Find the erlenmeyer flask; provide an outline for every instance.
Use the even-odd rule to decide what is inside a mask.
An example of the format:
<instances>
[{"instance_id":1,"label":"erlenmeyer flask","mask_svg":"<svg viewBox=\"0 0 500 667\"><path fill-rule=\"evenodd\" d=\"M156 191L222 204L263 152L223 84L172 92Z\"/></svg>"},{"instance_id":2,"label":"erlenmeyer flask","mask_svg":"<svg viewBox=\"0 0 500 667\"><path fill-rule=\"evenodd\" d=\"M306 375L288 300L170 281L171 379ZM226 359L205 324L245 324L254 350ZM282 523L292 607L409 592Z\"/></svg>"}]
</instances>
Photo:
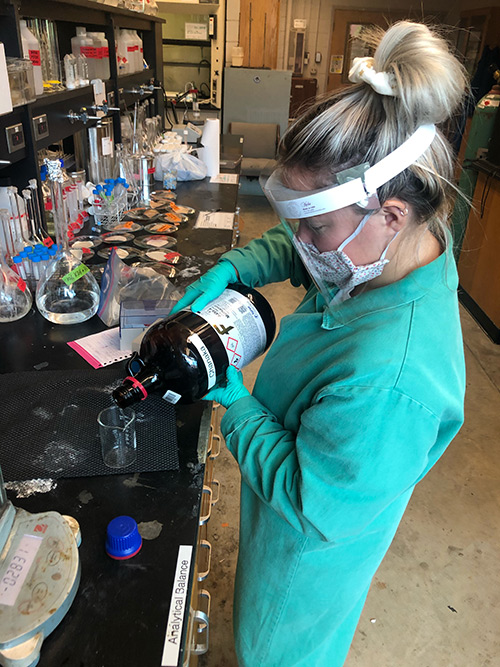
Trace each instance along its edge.
<instances>
[{"instance_id":1,"label":"erlenmeyer flask","mask_svg":"<svg viewBox=\"0 0 500 667\"><path fill-rule=\"evenodd\" d=\"M0 246L0 322L6 322L18 320L23 317L30 311L33 299L30 291L24 280L13 270L8 266L5 256L5 248ZM0 220L4 239L8 231L11 216L10 212L6 209L0 209Z\"/></svg>"},{"instance_id":2,"label":"erlenmeyer flask","mask_svg":"<svg viewBox=\"0 0 500 667\"><path fill-rule=\"evenodd\" d=\"M57 253L47 266L38 283L36 294L36 304L41 314L49 321L60 324L70 324L82 322L91 318L97 312L100 296L100 291L96 280L85 264L70 253L68 241L68 221L62 185L64 178L59 160L45 160L51 192L54 220L58 249Z\"/></svg>"}]
</instances>

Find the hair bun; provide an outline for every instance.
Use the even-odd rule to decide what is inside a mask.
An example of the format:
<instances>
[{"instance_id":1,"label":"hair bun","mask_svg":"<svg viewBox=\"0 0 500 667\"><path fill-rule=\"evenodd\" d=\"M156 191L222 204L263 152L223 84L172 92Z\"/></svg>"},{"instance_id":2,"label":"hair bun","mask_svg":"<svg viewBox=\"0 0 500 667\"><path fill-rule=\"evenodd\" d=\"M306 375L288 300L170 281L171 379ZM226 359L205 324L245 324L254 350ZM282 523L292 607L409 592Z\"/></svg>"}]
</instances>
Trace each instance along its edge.
<instances>
[{"instance_id":1,"label":"hair bun","mask_svg":"<svg viewBox=\"0 0 500 667\"><path fill-rule=\"evenodd\" d=\"M427 123L440 123L448 119L462 102L464 92L468 85L465 71L451 50L446 40L423 24L409 21L400 21L391 26L386 32L375 30L367 41L376 47L374 55L374 67L376 71L388 73L397 89L402 112L406 114L408 124L415 127Z\"/></svg>"}]
</instances>

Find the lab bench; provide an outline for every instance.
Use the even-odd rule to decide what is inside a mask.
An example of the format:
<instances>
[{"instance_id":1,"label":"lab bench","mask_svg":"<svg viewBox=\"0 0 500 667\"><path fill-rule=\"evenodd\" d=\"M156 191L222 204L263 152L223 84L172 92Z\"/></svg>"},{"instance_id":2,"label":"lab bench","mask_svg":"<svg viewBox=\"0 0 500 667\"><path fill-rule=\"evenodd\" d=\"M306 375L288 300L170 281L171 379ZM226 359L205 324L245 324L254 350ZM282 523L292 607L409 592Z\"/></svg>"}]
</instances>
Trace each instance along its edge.
<instances>
[{"instance_id":1,"label":"lab bench","mask_svg":"<svg viewBox=\"0 0 500 667\"><path fill-rule=\"evenodd\" d=\"M200 401L196 405L175 405L180 470L59 479L51 491L20 498L11 490L7 495L14 505L33 513L52 510L74 517L80 525L82 541L79 551L81 563L81 580L74 602L60 624L45 640L41 650L40 667L100 667L193 665L197 655L207 650L210 595L202 586L210 567L211 547L206 538L206 524L219 495L219 485L214 476L214 462L220 450L219 408L210 402ZM56 325L46 321L34 308L24 319L0 325L0 373L31 371L38 376L48 370L88 370L89 366L66 342L106 329L98 317L77 325ZM202 258L201 273L207 270L234 242L234 230L194 229L196 213L179 229L176 249L183 255ZM128 561L114 561L105 552L106 527L110 520L119 515L128 515L149 527L140 552ZM235 211L238 185L212 184L206 180L178 184L177 203L191 206L197 210ZM178 567L179 554L189 563L188 589L182 624L169 643L165 641L170 608ZM29 455L29 443L20 443L20 455ZM192 279L179 281L184 285Z\"/></svg>"}]
</instances>

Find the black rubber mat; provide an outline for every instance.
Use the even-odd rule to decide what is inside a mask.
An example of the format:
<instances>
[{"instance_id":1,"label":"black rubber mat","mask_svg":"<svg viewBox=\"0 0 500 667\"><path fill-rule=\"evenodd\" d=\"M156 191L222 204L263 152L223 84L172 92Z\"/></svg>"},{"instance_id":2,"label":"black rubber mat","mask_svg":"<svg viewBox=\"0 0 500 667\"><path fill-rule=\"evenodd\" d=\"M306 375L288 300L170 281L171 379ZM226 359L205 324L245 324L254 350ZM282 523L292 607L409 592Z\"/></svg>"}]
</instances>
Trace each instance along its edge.
<instances>
[{"instance_id":1,"label":"black rubber mat","mask_svg":"<svg viewBox=\"0 0 500 667\"><path fill-rule=\"evenodd\" d=\"M39 478L55 478L105 475L129 472L150 472L164 470L175 470L179 469L176 428L175 408L160 397L151 396L136 406L137 461L129 467L117 471L105 466L102 460L97 418L101 410L112 405L111 392L124 378L124 370L122 366L111 369L29 372L0 375L0 463L5 481L16 481Z\"/></svg>"}]
</instances>

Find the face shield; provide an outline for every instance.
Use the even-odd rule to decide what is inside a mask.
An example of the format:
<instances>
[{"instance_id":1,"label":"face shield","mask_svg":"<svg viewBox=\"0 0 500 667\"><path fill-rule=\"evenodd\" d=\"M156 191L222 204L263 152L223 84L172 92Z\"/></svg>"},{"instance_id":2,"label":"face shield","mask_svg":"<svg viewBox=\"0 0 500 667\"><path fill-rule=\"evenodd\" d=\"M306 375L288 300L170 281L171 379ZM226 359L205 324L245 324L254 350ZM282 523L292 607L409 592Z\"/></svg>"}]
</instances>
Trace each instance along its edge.
<instances>
[{"instance_id":1,"label":"face shield","mask_svg":"<svg viewBox=\"0 0 500 667\"><path fill-rule=\"evenodd\" d=\"M338 254L362 229L373 211L379 209L381 205L378 198L377 189L410 166L428 149L437 132L434 125L422 125L411 137L395 150L373 166L366 164L345 170L336 174L337 183L319 189L307 191L290 189L284 182L282 169L277 169L261 176L260 183L263 191L286 230L305 267L328 305L337 297L339 289L345 291L353 269L360 268L364 269L361 273L369 280L375 277L368 267L357 267L345 260L342 267L338 267ZM354 233L339 246L320 251L299 232L299 225L306 226L316 224L315 218L354 204L365 209L367 213ZM386 248L382 257L375 263L378 271L387 261L385 257Z\"/></svg>"}]
</instances>

